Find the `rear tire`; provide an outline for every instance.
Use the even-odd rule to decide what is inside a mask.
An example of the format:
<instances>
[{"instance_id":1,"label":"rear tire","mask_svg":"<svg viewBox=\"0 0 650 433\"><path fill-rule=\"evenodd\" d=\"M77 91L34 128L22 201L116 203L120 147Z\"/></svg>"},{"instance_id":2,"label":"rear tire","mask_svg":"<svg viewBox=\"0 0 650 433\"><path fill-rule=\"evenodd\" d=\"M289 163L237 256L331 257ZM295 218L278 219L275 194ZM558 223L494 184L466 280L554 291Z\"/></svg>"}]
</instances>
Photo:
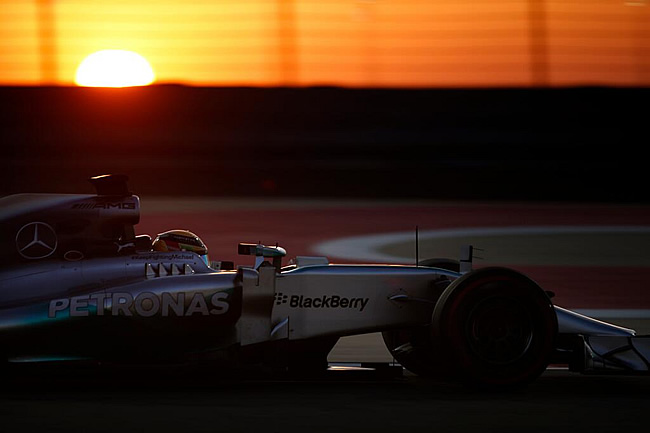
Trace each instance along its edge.
<instances>
[{"instance_id":1,"label":"rear tire","mask_svg":"<svg viewBox=\"0 0 650 433\"><path fill-rule=\"evenodd\" d=\"M285 348L286 363L288 371L291 375L298 376L316 376L324 374L328 368L328 362L327 358L329 353L338 341L338 336L332 337L323 337L287 342L289 343Z\"/></svg>"}]
</instances>

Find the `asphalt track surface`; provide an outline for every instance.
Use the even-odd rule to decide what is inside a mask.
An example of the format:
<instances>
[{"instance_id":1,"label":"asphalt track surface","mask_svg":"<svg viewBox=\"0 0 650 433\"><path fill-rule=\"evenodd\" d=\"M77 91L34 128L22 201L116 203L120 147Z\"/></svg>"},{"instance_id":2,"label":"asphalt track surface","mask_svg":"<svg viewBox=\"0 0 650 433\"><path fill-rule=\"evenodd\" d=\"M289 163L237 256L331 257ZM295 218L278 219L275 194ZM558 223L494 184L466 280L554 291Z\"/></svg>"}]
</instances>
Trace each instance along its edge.
<instances>
[{"instance_id":1,"label":"asphalt track surface","mask_svg":"<svg viewBox=\"0 0 650 433\"><path fill-rule=\"evenodd\" d=\"M527 432L534 431L615 432L647 429L647 411L650 406L650 376L585 376L549 369L539 380L522 390L499 392L476 391L453 383L426 381L410 375L388 378L361 371L338 371L317 379L232 378L228 371L211 371L198 374L183 370L163 371L144 371L123 381L109 377L89 378L72 373L61 376L57 374L12 377L0 394L0 431L180 431L197 432L278 431L464 431ZM319 245L332 239L410 231L418 224L420 231L475 227L582 226L650 226L649 206L522 203L369 202L234 200L181 201L142 197L142 219L136 231L153 235L172 228L188 228L201 236L210 248L211 258L246 263L249 258L236 256L237 242L278 243L287 249L290 256L316 254ZM566 261L559 264L519 264L514 267L530 275L545 288L556 292L555 302L565 307L623 311L645 311L650 309L650 293L647 289L649 269L645 264L605 266L600 263L576 265ZM344 339L331 354L330 361L379 360L387 355L377 334ZM633 324L646 328L646 319L620 320L621 325ZM355 260L330 257L333 262L351 262ZM611 245L612 250L626 245Z\"/></svg>"},{"instance_id":2,"label":"asphalt track surface","mask_svg":"<svg viewBox=\"0 0 650 433\"><path fill-rule=\"evenodd\" d=\"M226 377L228 373L215 371L210 381L177 373L174 377L142 374L139 380L130 383L74 380L63 383L54 380L4 390L0 395L0 431L82 432L252 432L322 432L345 431L378 432L474 432L539 432L560 431L583 432L630 432L646 430L650 390L650 377L585 377L551 370L525 389L498 393L474 390L455 384L424 381L414 377L379 379L357 375L333 376L317 380L266 380L214 381L215 377Z\"/></svg>"}]
</instances>

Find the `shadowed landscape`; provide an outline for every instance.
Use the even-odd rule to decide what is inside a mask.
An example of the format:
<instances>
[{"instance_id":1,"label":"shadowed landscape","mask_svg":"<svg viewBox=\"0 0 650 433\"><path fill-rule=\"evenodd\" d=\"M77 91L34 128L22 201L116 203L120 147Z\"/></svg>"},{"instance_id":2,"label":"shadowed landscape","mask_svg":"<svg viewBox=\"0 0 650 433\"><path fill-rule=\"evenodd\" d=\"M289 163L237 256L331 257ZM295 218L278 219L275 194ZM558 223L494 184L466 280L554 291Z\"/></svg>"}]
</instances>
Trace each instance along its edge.
<instances>
[{"instance_id":1,"label":"shadowed landscape","mask_svg":"<svg viewBox=\"0 0 650 433\"><path fill-rule=\"evenodd\" d=\"M462 89L236 88L201 88L178 86L154 86L145 88L105 89L71 88L0 88L0 131L4 148L0 185L0 194L30 191L78 192L84 178L103 173L128 173L133 191L147 195L294 197L341 197L539 200L648 202L642 148L649 138L642 107L650 92L647 88Z\"/></svg>"}]
</instances>

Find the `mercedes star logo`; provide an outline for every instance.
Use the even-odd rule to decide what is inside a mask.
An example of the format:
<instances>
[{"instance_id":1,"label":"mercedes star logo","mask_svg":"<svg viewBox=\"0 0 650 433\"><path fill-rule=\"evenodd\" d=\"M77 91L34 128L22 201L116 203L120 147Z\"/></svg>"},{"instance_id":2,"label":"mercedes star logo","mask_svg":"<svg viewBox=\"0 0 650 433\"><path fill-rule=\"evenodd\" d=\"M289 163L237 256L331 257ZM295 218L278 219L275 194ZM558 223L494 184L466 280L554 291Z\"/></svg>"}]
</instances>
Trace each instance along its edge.
<instances>
[{"instance_id":1,"label":"mercedes star logo","mask_svg":"<svg viewBox=\"0 0 650 433\"><path fill-rule=\"evenodd\" d=\"M53 228L49 225L43 222L32 222L23 226L18 232L16 236L16 244L19 254L25 258L30 259L40 259L48 257L53 254L57 246L57 237Z\"/></svg>"}]
</instances>

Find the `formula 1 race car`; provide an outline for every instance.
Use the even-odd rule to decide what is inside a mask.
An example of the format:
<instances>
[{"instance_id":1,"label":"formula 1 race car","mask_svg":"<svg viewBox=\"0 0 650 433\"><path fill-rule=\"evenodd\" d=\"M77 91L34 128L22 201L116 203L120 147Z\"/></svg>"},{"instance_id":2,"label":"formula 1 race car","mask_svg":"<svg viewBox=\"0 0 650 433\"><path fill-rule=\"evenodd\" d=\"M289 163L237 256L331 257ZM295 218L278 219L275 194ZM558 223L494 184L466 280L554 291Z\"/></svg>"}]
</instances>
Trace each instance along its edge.
<instances>
[{"instance_id":1,"label":"formula 1 race car","mask_svg":"<svg viewBox=\"0 0 650 433\"><path fill-rule=\"evenodd\" d=\"M235 266L230 262L208 262L200 238L171 232L164 239L135 234L134 226L139 222L139 198L128 191L126 176L108 175L91 178L98 194L19 194L0 199L2 238L0 278L0 358L6 368L13 362L66 362L83 359L105 364L207 362L232 366L253 365L296 371L319 371L327 368L327 356L339 337L381 331L388 349L401 365L417 375L444 376L482 385L504 386L528 383L540 375L550 363L561 363L578 372L649 372L650 336L636 336L632 330L601 322L553 305L552 294L516 270L499 267L471 269L471 247L466 248L459 261L448 259L427 259L416 265L330 264L326 257L299 257L283 267L284 248L241 243L238 253L256 258L253 266Z\"/></svg>"}]
</instances>

